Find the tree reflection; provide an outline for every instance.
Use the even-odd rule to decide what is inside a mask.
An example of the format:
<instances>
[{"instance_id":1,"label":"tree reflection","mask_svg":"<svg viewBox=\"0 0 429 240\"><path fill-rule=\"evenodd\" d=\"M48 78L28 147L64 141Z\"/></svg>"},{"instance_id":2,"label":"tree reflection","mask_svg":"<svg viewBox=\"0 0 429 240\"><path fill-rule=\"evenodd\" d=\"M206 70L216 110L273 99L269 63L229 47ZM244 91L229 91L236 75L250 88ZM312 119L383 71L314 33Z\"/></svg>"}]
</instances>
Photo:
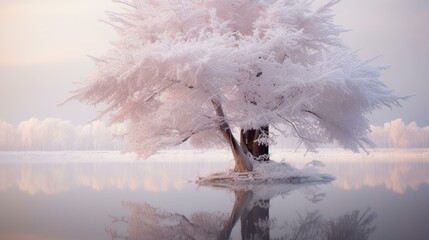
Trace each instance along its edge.
<instances>
[{"instance_id":1,"label":"tree reflection","mask_svg":"<svg viewBox=\"0 0 429 240\"><path fill-rule=\"evenodd\" d=\"M295 224L283 226L284 228L290 230L279 239L307 240L311 239L318 240L363 240L368 239L370 235L375 229L371 222L375 219L376 214L371 212L368 207L361 215L361 211L357 210L346 213L338 218L339 219L324 220L319 211L309 212L303 217L300 216L298 221Z\"/></svg>"},{"instance_id":2,"label":"tree reflection","mask_svg":"<svg viewBox=\"0 0 429 240\"><path fill-rule=\"evenodd\" d=\"M164 211L153 207L146 203L138 203L124 202L123 204L130 212L130 217L117 217L111 216L113 223L123 223L127 225L127 234L121 234L112 229L106 229L107 233L115 240L132 240L155 239L215 239L215 237L222 229L223 224L228 217L222 213L216 213L198 212L193 214L189 219L185 216L181 214Z\"/></svg>"},{"instance_id":3,"label":"tree reflection","mask_svg":"<svg viewBox=\"0 0 429 240\"><path fill-rule=\"evenodd\" d=\"M188 218L184 215L157 209L146 203L138 203L124 202L123 204L130 212L129 217L119 217L111 216L113 222L117 228L116 223L124 223L127 229L126 233L122 234L112 228L106 230L113 240L173 239L229 239L234 227L240 218L241 226L241 239L270 239L270 231L280 230L281 234L273 239L298 240L366 240L375 229L372 223L377 215L368 208L364 211L356 210L346 213L335 219L324 219L319 211L306 212L303 216L299 215L297 220L280 225L276 225L276 219L270 219L269 215L270 199L280 194L288 194L287 190L279 193L277 188L273 191L264 187L257 190L253 189L234 189L235 200L230 215L218 212L211 213L207 212L196 212ZM306 190L306 199L318 203L324 195L313 190ZM290 190L296 187L291 188L291 184L285 188Z\"/></svg>"},{"instance_id":4,"label":"tree reflection","mask_svg":"<svg viewBox=\"0 0 429 240\"><path fill-rule=\"evenodd\" d=\"M241 222L241 234L243 239L270 239L269 228L270 227L269 220L269 210L270 200L266 199L258 200L256 205L252 207L249 211L242 215Z\"/></svg>"}]
</instances>

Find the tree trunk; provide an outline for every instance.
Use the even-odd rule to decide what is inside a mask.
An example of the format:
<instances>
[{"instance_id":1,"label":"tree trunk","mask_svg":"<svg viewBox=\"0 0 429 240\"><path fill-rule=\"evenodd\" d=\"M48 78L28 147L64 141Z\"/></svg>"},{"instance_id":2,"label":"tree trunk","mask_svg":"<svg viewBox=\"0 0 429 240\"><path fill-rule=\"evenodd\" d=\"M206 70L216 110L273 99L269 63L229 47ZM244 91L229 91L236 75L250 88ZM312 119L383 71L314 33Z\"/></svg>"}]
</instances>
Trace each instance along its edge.
<instances>
[{"instance_id":1,"label":"tree trunk","mask_svg":"<svg viewBox=\"0 0 429 240\"><path fill-rule=\"evenodd\" d=\"M269 161L269 146L266 144L259 144L256 140L260 138L262 134L268 136L269 134L269 126L263 126L262 128L256 129L245 130L241 129L240 134L240 143L242 147L243 148L250 153L259 160L262 161Z\"/></svg>"},{"instance_id":2,"label":"tree trunk","mask_svg":"<svg viewBox=\"0 0 429 240\"><path fill-rule=\"evenodd\" d=\"M221 104L216 100L212 100L212 103L215 108L216 114L218 117L218 123L219 129L226 140L229 144L231 148L234 158L235 162L235 166L234 171L239 172L253 171L253 167L252 160L247 156L248 151L240 146L235 138L232 133L229 124L225 120L225 115L222 108Z\"/></svg>"},{"instance_id":3,"label":"tree trunk","mask_svg":"<svg viewBox=\"0 0 429 240\"><path fill-rule=\"evenodd\" d=\"M269 229L269 225L260 225L257 223L268 223L269 219L269 208L270 200L268 199L266 200L260 200L263 207L256 205L245 214L242 215L246 217L241 217L241 231L242 239L270 239ZM266 144L259 144L256 140L260 138L264 133L268 138L269 130L269 126L264 126L258 129L242 130L240 132L240 143L242 148L249 152L257 159L261 161L269 161L269 146Z\"/></svg>"}]
</instances>

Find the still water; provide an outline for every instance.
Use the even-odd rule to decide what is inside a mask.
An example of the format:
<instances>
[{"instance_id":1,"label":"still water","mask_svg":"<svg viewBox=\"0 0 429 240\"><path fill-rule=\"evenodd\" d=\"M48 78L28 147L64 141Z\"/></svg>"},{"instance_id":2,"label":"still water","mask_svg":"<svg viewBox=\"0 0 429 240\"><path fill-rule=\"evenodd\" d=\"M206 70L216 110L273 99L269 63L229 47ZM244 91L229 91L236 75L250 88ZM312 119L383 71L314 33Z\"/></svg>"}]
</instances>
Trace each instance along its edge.
<instances>
[{"instance_id":1,"label":"still water","mask_svg":"<svg viewBox=\"0 0 429 240\"><path fill-rule=\"evenodd\" d=\"M327 184L286 184L274 186L261 186L250 189L236 190L199 186L195 182L196 177L232 168L232 163L228 152L219 151L209 152L183 151L167 152L145 161L135 161L133 156L110 152L0 153L0 240L30 240L167 239L358 239L404 239L429 240L429 150L404 150L374 151L369 155L348 153L332 150L324 151L316 155L284 151L272 156L275 160L285 160L298 167L314 159L323 161L326 166L319 171L334 175L337 179Z\"/></svg>"}]
</instances>

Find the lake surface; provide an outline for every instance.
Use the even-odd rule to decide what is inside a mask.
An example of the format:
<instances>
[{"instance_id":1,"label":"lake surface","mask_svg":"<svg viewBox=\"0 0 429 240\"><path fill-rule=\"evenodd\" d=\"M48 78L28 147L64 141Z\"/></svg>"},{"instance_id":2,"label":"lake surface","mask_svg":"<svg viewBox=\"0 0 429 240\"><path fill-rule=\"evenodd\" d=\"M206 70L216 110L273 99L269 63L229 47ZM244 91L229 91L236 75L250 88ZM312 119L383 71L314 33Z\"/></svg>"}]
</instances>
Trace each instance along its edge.
<instances>
[{"instance_id":1,"label":"lake surface","mask_svg":"<svg viewBox=\"0 0 429 240\"><path fill-rule=\"evenodd\" d=\"M197 177L231 168L233 163L227 151L179 151L165 152L145 161L135 161L133 155L124 155L114 152L28 152L24 153L0 152L0 239L4 240L145 239L213 239L220 238L241 239L354 239L404 239L429 240L429 150L374 150L370 155L356 154L333 150L322 150L318 155L287 151L277 152L271 157L275 160L284 160L298 167L314 159L323 161L327 167L320 168L320 172L333 174L337 179L327 184L285 184L278 186L262 186L247 190L236 190L199 186L195 182Z\"/></svg>"}]
</instances>

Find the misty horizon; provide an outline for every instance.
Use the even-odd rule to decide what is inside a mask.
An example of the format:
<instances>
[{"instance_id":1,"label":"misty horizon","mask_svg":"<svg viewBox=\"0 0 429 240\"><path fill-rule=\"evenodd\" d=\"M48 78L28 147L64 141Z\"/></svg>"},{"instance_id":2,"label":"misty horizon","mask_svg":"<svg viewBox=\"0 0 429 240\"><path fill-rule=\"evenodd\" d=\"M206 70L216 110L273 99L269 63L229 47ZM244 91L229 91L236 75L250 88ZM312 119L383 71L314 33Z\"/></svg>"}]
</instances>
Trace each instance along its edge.
<instances>
[{"instance_id":1,"label":"misty horizon","mask_svg":"<svg viewBox=\"0 0 429 240\"><path fill-rule=\"evenodd\" d=\"M123 150L125 146L123 138L127 130L126 123L116 124L109 126L104 122L100 120L81 125L72 124L70 121L56 118L49 118L41 120L36 118L32 118L15 125L0 120L0 151L51 151L84 150ZM371 132L368 137L376 144L376 148L429 148L429 126L420 127L414 122L406 123L401 119L397 119L378 126L371 125ZM297 139L293 137L289 138L279 138L276 144L272 146L273 148L294 149L298 146ZM192 145L187 142L178 146L181 149L193 149ZM321 145L322 149L324 147L334 148L339 146L335 144Z\"/></svg>"}]
</instances>

